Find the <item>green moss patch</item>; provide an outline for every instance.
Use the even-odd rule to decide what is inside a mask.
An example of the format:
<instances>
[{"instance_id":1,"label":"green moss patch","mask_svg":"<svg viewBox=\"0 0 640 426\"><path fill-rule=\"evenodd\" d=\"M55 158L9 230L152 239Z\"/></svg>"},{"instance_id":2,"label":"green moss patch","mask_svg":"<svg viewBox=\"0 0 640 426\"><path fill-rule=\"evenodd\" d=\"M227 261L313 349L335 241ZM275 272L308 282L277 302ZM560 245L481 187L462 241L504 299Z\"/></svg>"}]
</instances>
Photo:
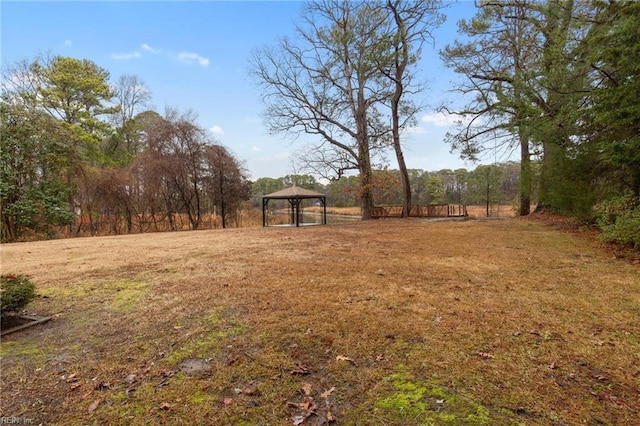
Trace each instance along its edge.
<instances>
[{"instance_id":1,"label":"green moss patch","mask_svg":"<svg viewBox=\"0 0 640 426\"><path fill-rule=\"evenodd\" d=\"M131 282L119 282L111 284L110 287L116 291L111 304L111 308L116 311L126 311L135 307L145 295L149 284L141 282Z\"/></svg>"},{"instance_id":2,"label":"green moss patch","mask_svg":"<svg viewBox=\"0 0 640 426\"><path fill-rule=\"evenodd\" d=\"M39 357L48 352L53 348L49 345L44 347L40 342L33 340L24 340L8 341L4 340L0 346L0 358L17 357Z\"/></svg>"},{"instance_id":3,"label":"green moss patch","mask_svg":"<svg viewBox=\"0 0 640 426\"><path fill-rule=\"evenodd\" d=\"M389 390L386 396L376 401L374 405L377 417L386 419L391 424L442 425L490 425L498 423L502 424L516 424L501 416L493 413L486 407L469 399L456 394L442 387L424 380L418 380L407 373L398 373L389 376L384 379Z\"/></svg>"}]
</instances>

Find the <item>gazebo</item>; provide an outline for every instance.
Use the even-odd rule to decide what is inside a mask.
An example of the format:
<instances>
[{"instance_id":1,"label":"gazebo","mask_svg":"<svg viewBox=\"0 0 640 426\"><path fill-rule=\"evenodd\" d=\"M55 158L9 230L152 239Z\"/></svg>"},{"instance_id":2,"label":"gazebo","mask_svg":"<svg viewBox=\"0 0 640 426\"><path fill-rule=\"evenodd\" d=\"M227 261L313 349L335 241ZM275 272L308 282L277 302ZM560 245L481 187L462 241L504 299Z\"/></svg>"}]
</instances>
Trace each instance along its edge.
<instances>
[{"instance_id":1,"label":"gazebo","mask_svg":"<svg viewBox=\"0 0 640 426\"><path fill-rule=\"evenodd\" d=\"M301 205L302 200L309 199L318 199L323 207L322 218L322 224L326 224L326 196L321 193L305 189L294 185L294 186L269 194L263 196L262 201L262 207L263 227L268 226L267 219L267 208L270 200L286 200L289 202L291 209L291 224L300 227Z\"/></svg>"}]
</instances>

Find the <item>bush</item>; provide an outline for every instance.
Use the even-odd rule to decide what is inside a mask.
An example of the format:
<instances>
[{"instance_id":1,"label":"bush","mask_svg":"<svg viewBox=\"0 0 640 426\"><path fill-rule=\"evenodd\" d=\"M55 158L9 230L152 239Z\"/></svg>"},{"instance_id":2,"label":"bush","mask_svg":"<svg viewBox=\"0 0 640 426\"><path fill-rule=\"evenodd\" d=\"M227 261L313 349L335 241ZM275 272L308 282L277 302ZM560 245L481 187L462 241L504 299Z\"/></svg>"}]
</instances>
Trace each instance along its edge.
<instances>
[{"instance_id":1,"label":"bush","mask_svg":"<svg viewBox=\"0 0 640 426\"><path fill-rule=\"evenodd\" d=\"M598 205L595 210L596 216L596 223L602 229L601 239L605 241L621 245L630 246L636 249L640 249L640 198L629 196L623 196Z\"/></svg>"},{"instance_id":2,"label":"bush","mask_svg":"<svg viewBox=\"0 0 640 426\"><path fill-rule=\"evenodd\" d=\"M18 311L25 307L29 302L35 298L35 288L34 284L30 282L29 278L23 275L2 275L0 278L0 314L3 318L10 312Z\"/></svg>"}]
</instances>

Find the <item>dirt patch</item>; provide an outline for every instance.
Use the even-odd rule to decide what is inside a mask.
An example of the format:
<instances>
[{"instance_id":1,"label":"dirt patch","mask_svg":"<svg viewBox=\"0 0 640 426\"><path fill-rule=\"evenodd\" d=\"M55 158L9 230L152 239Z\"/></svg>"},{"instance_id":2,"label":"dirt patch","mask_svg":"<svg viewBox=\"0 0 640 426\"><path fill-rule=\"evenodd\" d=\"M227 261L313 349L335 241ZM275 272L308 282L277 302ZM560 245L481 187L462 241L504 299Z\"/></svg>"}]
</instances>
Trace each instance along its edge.
<instances>
[{"instance_id":1,"label":"dirt patch","mask_svg":"<svg viewBox=\"0 0 640 426\"><path fill-rule=\"evenodd\" d=\"M255 228L76 239L1 245L3 271L30 276L41 296L29 308L54 318L48 323L2 339L2 416L26 417L36 424L175 423L305 425L333 422L340 424L594 424L633 424L639 416L640 378L640 277L638 266L621 262L585 238L529 220L428 221L413 219L298 228ZM186 360L197 360L198 374L187 374Z\"/></svg>"},{"instance_id":2,"label":"dirt patch","mask_svg":"<svg viewBox=\"0 0 640 426\"><path fill-rule=\"evenodd\" d=\"M188 376L200 377L204 377L211 374L213 370L211 364L205 360L199 359L190 358L182 361L177 365L178 369Z\"/></svg>"}]
</instances>

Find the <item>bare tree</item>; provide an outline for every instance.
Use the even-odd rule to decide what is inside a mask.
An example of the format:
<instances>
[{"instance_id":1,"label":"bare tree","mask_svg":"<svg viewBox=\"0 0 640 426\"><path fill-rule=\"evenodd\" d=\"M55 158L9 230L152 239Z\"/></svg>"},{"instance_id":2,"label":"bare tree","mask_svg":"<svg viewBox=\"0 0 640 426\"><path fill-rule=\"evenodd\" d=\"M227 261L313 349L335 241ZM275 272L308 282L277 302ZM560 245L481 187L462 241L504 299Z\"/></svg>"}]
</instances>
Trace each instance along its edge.
<instances>
[{"instance_id":1,"label":"bare tree","mask_svg":"<svg viewBox=\"0 0 640 426\"><path fill-rule=\"evenodd\" d=\"M243 202L249 199L250 184L240 163L231 155L227 149L222 146L209 144L204 147L204 160L206 173L205 182L205 193L208 199L215 208L221 219L223 228L228 227L228 220L236 217L237 212Z\"/></svg>"},{"instance_id":2,"label":"bare tree","mask_svg":"<svg viewBox=\"0 0 640 426\"><path fill-rule=\"evenodd\" d=\"M407 96L422 90L419 85L414 85L413 76L409 71L419 57L423 43L428 38L432 38L431 31L444 21L444 16L439 13L441 2L437 0L412 1L394 0L387 0L386 7L391 16L390 21L390 49L389 64L382 63L381 71L392 81L392 87L390 99L391 121L393 146L398 164L403 191L403 209L402 216L406 217L410 214L412 193L410 185L409 175L404 158L400 136L401 130L412 120L419 109L412 103L406 100Z\"/></svg>"},{"instance_id":3,"label":"bare tree","mask_svg":"<svg viewBox=\"0 0 640 426\"><path fill-rule=\"evenodd\" d=\"M181 224L177 222L183 216L187 218L190 229L197 229L202 226L204 213L219 213L226 228L229 219L234 217L242 202L249 199L249 184L241 164L222 146L216 143L205 130L196 125L196 117L192 112L182 113L168 108L163 118L151 111L138 118L145 123L144 130L146 146L135 162L129 169L132 180L130 187L135 187L142 206L138 208L140 212L153 211L152 219L157 215L169 221L169 225L172 230L180 228Z\"/></svg>"},{"instance_id":4,"label":"bare tree","mask_svg":"<svg viewBox=\"0 0 640 426\"><path fill-rule=\"evenodd\" d=\"M127 153L135 153L139 147L139 142L138 133L139 127L133 118L144 109L148 109L152 94L146 87L143 81L134 75L123 75L118 80L113 89L115 94L114 98L119 108L117 113L113 114L112 119L115 125L119 130L119 134L116 140L116 146L112 149L118 149L117 143L123 140Z\"/></svg>"},{"instance_id":5,"label":"bare tree","mask_svg":"<svg viewBox=\"0 0 640 426\"><path fill-rule=\"evenodd\" d=\"M306 160L309 168L328 178L340 178L347 170L358 170L360 178L360 195L363 218L370 219L373 207L372 176L372 159L388 145L387 126L382 125L382 114L375 108L388 96L387 83L379 73L377 47L386 23L386 15L376 4L339 1L315 1L306 5L302 16L305 26L296 28L300 42L295 43L284 37L277 47L258 50L253 56L252 71L263 91L263 99L266 105L266 122L271 132L288 134L297 137L303 134L319 136L319 141L307 151Z\"/></svg>"}]
</instances>

